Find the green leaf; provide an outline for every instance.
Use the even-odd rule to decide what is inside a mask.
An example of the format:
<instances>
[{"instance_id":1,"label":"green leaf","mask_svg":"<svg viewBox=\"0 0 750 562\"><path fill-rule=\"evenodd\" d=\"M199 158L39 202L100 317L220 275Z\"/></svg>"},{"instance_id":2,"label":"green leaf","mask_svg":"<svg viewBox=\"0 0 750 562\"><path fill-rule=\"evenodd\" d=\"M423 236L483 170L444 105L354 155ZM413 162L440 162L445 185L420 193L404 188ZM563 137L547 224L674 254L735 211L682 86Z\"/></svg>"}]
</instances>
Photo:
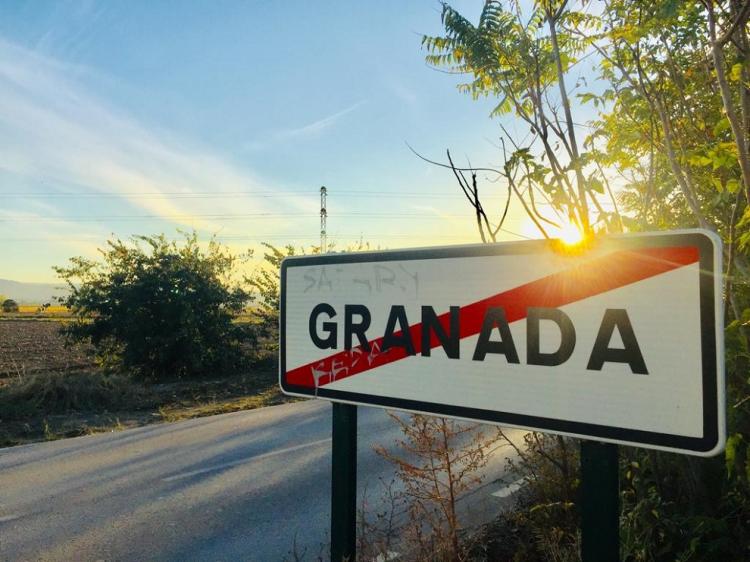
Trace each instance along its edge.
<instances>
[{"instance_id":1,"label":"green leaf","mask_svg":"<svg viewBox=\"0 0 750 562\"><path fill-rule=\"evenodd\" d=\"M713 133L715 137L726 131L730 129L730 123L728 118L724 117L719 120L713 128Z\"/></svg>"},{"instance_id":2,"label":"green leaf","mask_svg":"<svg viewBox=\"0 0 750 562\"><path fill-rule=\"evenodd\" d=\"M738 237L738 247L743 250L747 248L750 242L750 232L742 234Z\"/></svg>"},{"instance_id":3,"label":"green leaf","mask_svg":"<svg viewBox=\"0 0 750 562\"><path fill-rule=\"evenodd\" d=\"M691 165L698 166L707 166L712 164L712 159L704 155L697 154L689 157L688 160Z\"/></svg>"},{"instance_id":4,"label":"green leaf","mask_svg":"<svg viewBox=\"0 0 750 562\"><path fill-rule=\"evenodd\" d=\"M743 63L738 63L733 65L730 72L730 80L735 82L740 80L743 68Z\"/></svg>"},{"instance_id":5,"label":"green leaf","mask_svg":"<svg viewBox=\"0 0 750 562\"><path fill-rule=\"evenodd\" d=\"M736 433L727 438L725 450L725 462L728 475L730 475L734 473L736 466L736 458L743 441L743 437L742 434Z\"/></svg>"},{"instance_id":6,"label":"green leaf","mask_svg":"<svg viewBox=\"0 0 750 562\"><path fill-rule=\"evenodd\" d=\"M726 190L730 192L731 193L736 193L739 189L740 185L737 179L731 179L726 182Z\"/></svg>"},{"instance_id":7,"label":"green leaf","mask_svg":"<svg viewBox=\"0 0 750 562\"><path fill-rule=\"evenodd\" d=\"M583 94L578 94L577 97L581 100L579 101L583 104L587 103L592 100L596 100L597 96L595 94L589 93L581 93Z\"/></svg>"}]
</instances>

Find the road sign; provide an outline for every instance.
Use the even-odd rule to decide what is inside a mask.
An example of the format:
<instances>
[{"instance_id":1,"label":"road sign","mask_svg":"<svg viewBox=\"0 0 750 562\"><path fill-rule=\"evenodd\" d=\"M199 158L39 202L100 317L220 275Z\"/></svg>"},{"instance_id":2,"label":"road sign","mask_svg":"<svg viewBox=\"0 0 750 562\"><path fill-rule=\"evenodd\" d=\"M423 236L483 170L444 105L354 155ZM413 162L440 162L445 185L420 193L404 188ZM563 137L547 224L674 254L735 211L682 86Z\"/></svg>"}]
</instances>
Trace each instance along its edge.
<instances>
[{"instance_id":1,"label":"road sign","mask_svg":"<svg viewBox=\"0 0 750 562\"><path fill-rule=\"evenodd\" d=\"M611 442L706 456L721 452L725 441L725 426L720 238L703 230L604 237L584 249L566 249L556 240L294 257L283 260L281 271L280 382L284 393L474 420Z\"/></svg>"}]
</instances>

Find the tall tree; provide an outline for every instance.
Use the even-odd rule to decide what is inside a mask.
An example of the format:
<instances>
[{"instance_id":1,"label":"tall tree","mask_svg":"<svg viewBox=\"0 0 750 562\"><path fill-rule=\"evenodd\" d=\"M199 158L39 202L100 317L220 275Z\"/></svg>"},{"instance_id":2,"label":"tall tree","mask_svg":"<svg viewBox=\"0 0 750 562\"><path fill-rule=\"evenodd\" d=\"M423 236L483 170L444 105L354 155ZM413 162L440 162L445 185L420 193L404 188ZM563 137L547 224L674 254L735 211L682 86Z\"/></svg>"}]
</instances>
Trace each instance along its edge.
<instances>
[{"instance_id":1,"label":"tall tree","mask_svg":"<svg viewBox=\"0 0 750 562\"><path fill-rule=\"evenodd\" d=\"M529 134L513 135L500 123L506 165L498 172L509 192L522 201L544 235L551 222L567 219L584 226L582 215L588 213L593 230L607 231L687 228L697 226L716 231L724 240L724 290L727 336L728 443L724 458L706 460L627 450L623 470L624 560L741 559L750 556L750 383L746 377L750 367L750 214L748 182L750 135L750 55L748 48L749 2L741 0L642 1L634 0L605 0L601 10L592 9L593 3L538 0L530 5L516 1L486 2L476 25L447 5L443 7L444 36L424 38L429 63L473 78L459 89L475 96L494 96L499 101L492 117L514 114ZM581 137L576 113L582 103L591 103L598 112ZM570 80L572 68L584 61L595 66L597 75L593 80ZM545 197L553 214L540 213L534 202ZM600 203L610 195L611 212ZM473 174L473 194L479 195Z\"/></svg>"},{"instance_id":2,"label":"tall tree","mask_svg":"<svg viewBox=\"0 0 750 562\"><path fill-rule=\"evenodd\" d=\"M487 1L484 6L478 24L474 25L451 6L444 4L442 15L445 35L423 37L423 45L428 51L427 62L453 73L471 76L472 80L459 86L459 90L475 97L497 97L498 103L490 116L497 117L513 114L526 125L520 134L514 134L501 125L504 162L503 170L497 170L545 237L549 227L557 228L569 221L575 224L587 235L594 229L620 230L620 223L616 202L609 191L612 210L606 211L600 200L607 189L599 170L589 164L590 155L580 149L580 122L575 121L570 96L581 84L580 79L570 88L571 71L588 48L584 40L569 31L566 24L577 21L580 15L569 10L567 1L548 1L535 3L529 11L524 11L519 2ZM549 206L550 211L540 212L538 200Z\"/></svg>"}]
</instances>

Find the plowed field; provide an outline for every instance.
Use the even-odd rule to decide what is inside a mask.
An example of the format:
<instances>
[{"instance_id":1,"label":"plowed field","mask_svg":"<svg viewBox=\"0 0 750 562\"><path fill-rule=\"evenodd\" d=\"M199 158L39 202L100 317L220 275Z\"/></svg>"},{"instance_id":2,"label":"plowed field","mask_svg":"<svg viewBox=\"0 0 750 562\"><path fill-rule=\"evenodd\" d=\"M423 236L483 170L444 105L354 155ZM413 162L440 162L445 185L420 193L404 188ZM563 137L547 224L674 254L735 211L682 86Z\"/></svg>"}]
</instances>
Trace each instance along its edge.
<instances>
[{"instance_id":1,"label":"plowed field","mask_svg":"<svg viewBox=\"0 0 750 562\"><path fill-rule=\"evenodd\" d=\"M77 345L67 345L65 339L60 333L61 322L51 321L16 320L1 320L0 325L0 379L22 374L28 374L44 371L62 371L92 367L93 361L85 346Z\"/></svg>"}]
</instances>

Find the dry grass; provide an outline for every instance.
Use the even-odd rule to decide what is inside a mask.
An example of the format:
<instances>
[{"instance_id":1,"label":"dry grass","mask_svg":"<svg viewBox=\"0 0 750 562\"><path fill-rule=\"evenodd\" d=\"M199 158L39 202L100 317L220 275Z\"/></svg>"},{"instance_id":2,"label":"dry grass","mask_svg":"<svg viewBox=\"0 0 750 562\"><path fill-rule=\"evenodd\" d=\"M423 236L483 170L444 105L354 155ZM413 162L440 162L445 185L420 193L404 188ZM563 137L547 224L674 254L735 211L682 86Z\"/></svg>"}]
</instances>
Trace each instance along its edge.
<instances>
[{"instance_id":1,"label":"dry grass","mask_svg":"<svg viewBox=\"0 0 750 562\"><path fill-rule=\"evenodd\" d=\"M276 369L261 369L244 375L209 381L184 381L144 386L118 375L105 376L95 373L42 373L13 380L10 385L0 388L0 447L130 428L160 422L170 422L258 408L282 403L289 400L279 391Z\"/></svg>"},{"instance_id":2,"label":"dry grass","mask_svg":"<svg viewBox=\"0 0 750 562\"><path fill-rule=\"evenodd\" d=\"M70 312L67 307L59 305L54 305L44 308L39 305L33 304L35 305L19 305L19 310L17 314L19 316L38 315L60 317L70 317Z\"/></svg>"},{"instance_id":3,"label":"dry grass","mask_svg":"<svg viewBox=\"0 0 750 562\"><path fill-rule=\"evenodd\" d=\"M193 406L173 405L160 408L159 413L162 420L170 422L246 410L278 404L288 401L275 385L263 391L256 395L213 401Z\"/></svg>"},{"instance_id":4,"label":"dry grass","mask_svg":"<svg viewBox=\"0 0 750 562\"><path fill-rule=\"evenodd\" d=\"M71 312L67 307L56 305L45 308L37 305L19 305L19 312L4 312L0 311L0 321L15 320L59 321L67 322L73 319Z\"/></svg>"},{"instance_id":5,"label":"dry grass","mask_svg":"<svg viewBox=\"0 0 750 562\"><path fill-rule=\"evenodd\" d=\"M112 432L133 428L160 421L159 415L148 412L86 413L74 413L63 415L55 415L20 421L11 421L0 423L0 447L6 447L87 435Z\"/></svg>"},{"instance_id":6,"label":"dry grass","mask_svg":"<svg viewBox=\"0 0 750 562\"><path fill-rule=\"evenodd\" d=\"M0 389L0 418L7 420L17 420L30 418L40 415L63 414L73 411L111 411L127 409L139 409L148 406L154 399L149 390L121 374L104 374L95 372L75 371L67 373L51 371L37 373L20 377Z\"/></svg>"},{"instance_id":7,"label":"dry grass","mask_svg":"<svg viewBox=\"0 0 750 562\"><path fill-rule=\"evenodd\" d=\"M69 346L59 331L60 323L15 318L0 319L0 447L39 441L111 431L158 422L168 422L256 408L281 403L288 399L279 392L277 369L272 365L248 367L248 373L212 380L194 381L186 380L145 386L122 375L105 375L98 370L88 348L80 345Z\"/></svg>"}]
</instances>

